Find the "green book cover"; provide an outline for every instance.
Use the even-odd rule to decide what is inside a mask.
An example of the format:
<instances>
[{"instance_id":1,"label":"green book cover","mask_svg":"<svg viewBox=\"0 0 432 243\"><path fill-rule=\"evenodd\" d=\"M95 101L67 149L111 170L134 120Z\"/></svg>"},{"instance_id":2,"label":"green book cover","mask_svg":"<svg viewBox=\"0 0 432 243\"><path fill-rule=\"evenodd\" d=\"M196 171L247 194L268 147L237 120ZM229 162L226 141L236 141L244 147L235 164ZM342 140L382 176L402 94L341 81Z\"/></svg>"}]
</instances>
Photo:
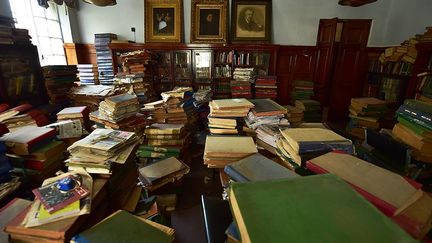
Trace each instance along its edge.
<instances>
[{"instance_id":1,"label":"green book cover","mask_svg":"<svg viewBox=\"0 0 432 243\"><path fill-rule=\"evenodd\" d=\"M422 101L410 99L408 99L404 101L404 104L409 107L431 115L432 117L432 105L428 103Z\"/></svg>"},{"instance_id":2,"label":"green book cover","mask_svg":"<svg viewBox=\"0 0 432 243\"><path fill-rule=\"evenodd\" d=\"M154 227L135 216L125 211L118 211L93 227L75 236L73 240L78 243L117 242L149 242L147 243L156 242L161 243L173 241L173 237Z\"/></svg>"},{"instance_id":3,"label":"green book cover","mask_svg":"<svg viewBox=\"0 0 432 243\"><path fill-rule=\"evenodd\" d=\"M361 243L368 242L416 242L412 237L367 201L343 180L332 174L319 175L261 182L239 183L232 184L230 194L230 202L234 217L240 232L242 242L266 243L291 242L357 242Z\"/></svg>"},{"instance_id":4,"label":"green book cover","mask_svg":"<svg viewBox=\"0 0 432 243\"><path fill-rule=\"evenodd\" d=\"M414 123L429 130L432 130L432 124L427 123L414 117L403 114L404 113L397 112L398 119L400 117L401 117L406 120L410 122L410 123Z\"/></svg>"},{"instance_id":5,"label":"green book cover","mask_svg":"<svg viewBox=\"0 0 432 243\"><path fill-rule=\"evenodd\" d=\"M432 131L420 125L410 121L402 116L399 116L397 120L398 120L398 122L407 127L415 133L421 136L428 134L430 135Z\"/></svg>"}]
</instances>

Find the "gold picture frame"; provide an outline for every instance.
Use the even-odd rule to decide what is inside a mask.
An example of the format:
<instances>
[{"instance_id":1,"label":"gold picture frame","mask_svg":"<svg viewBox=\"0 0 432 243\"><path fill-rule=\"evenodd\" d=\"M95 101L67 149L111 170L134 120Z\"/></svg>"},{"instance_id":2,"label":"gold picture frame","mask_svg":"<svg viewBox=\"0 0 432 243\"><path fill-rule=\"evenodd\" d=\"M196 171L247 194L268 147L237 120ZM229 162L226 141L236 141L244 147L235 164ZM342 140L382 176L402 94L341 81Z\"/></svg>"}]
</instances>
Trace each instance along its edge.
<instances>
[{"instance_id":1,"label":"gold picture frame","mask_svg":"<svg viewBox=\"0 0 432 243\"><path fill-rule=\"evenodd\" d=\"M228 0L192 0L191 7L191 43L227 43L227 31L228 23L227 19L228 13Z\"/></svg>"},{"instance_id":2,"label":"gold picture frame","mask_svg":"<svg viewBox=\"0 0 432 243\"><path fill-rule=\"evenodd\" d=\"M158 43L162 42L179 43L182 41L183 29L183 0L145 0L145 43Z\"/></svg>"}]
</instances>

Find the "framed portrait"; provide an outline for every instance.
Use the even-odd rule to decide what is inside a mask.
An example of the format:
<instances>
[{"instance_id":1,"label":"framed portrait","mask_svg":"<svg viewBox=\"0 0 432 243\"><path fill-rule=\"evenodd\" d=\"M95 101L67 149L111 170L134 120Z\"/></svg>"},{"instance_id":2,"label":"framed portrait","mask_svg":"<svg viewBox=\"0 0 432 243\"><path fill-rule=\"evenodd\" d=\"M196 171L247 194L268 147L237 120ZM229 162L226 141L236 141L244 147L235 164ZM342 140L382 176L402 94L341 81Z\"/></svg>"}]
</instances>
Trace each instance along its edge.
<instances>
[{"instance_id":1,"label":"framed portrait","mask_svg":"<svg viewBox=\"0 0 432 243\"><path fill-rule=\"evenodd\" d=\"M248 42L252 41L257 42L271 42L271 38L272 0L257 0L253 1L247 0L232 0L231 24L232 40L234 42Z\"/></svg>"},{"instance_id":2,"label":"framed portrait","mask_svg":"<svg viewBox=\"0 0 432 243\"><path fill-rule=\"evenodd\" d=\"M145 43L156 42L166 42L179 43L182 41L183 29L183 4L182 0L145 0Z\"/></svg>"},{"instance_id":3,"label":"framed portrait","mask_svg":"<svg viewBox=\"0 0 432 243\"><path fill-rule=\"evenodd\" d=\"M191 22L191 43L227 43L227 27L228 0L192 0L191 13L192 11Z\"/></svg>"}]
</instances>

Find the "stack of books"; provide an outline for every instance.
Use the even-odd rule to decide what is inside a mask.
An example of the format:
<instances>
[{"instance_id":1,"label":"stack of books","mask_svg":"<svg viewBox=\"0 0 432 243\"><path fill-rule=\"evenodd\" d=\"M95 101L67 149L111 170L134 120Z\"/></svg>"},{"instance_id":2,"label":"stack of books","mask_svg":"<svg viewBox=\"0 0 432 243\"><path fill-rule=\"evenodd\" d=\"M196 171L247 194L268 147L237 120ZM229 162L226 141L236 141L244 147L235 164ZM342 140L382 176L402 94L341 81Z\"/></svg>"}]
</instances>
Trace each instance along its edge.
<instances>
[{"instance_id":1,"label":"stack of books","mask_svg":"<svg viewBox=\"0 0 432 243\"><path fill-rule=\"evenodd\" d=\"M12 17L0 16L0 44L14 44L12 33L12 31L14 27L14 21Z\"/></svg>"},{"instance_id":2,"label":"stack of books","mask_svg":"<svg viewBox=\"0 0 432 243\"><path fill-rule=\"evenodd\" d=\"M422 185L408 178L404 177L351 155L335 152L331 152L313 159L307 162L307 167L309 170L319 174L330 173L335 175L349 183L354 189L384 214L386 215L417 239L422 239L432 226L427 222L432 216L432 197L421 189ZM358 176L361 172L362 176Z\"/></svg>"},{"instance_id":3,"label":"stack of books","mask_svg":"<svg viewBox=\"0 0 432 243\"><path fill-rule=\"evenodd\" d=\"M57 119L58 121L69 120L78 120L82 123L80 124L84 124L88 123L89 117L89 111L87 107L88 106L80 106L76 107L68 107L63 109L59 112L57 114Z\"/></svg>"},{"instance_id":4,"label":"stack of books","mask_svg":"<svg viewBox=\"0 0 432 243\"><path fill-rule=\"evenodd\" d=\"M17 28L12 30L12 37L15 44L24 45L28 45L32 44L31 41L31 36L29 35L29 31L26 29L19 29Z\"/></svg>"},{"instance_id":5,"label":"stack of books","mask_svg":"<svg viewBox=\"0 0 432 243\"><path fill-rule=\"evenodd\" d=\"M255 77L255 73L254 68L237 68L234 70L233 77L234 80L231 80L231 97L234 98L252 98L253 94L252 93L251 86L254 81Z\"/></svg>"},{"instance_id":6,"label":"stack of books","mask_svg":"<svg viewBox=\"0 0 432 243\"><path fill-rule=\"evenodd\" d=\"M230 189L229 198L233 220L242 242L313 242L318 239L339 242L416 242L413 238L370 204L341 179L334 175L319 175L264 181L260 181L245 183L233 183ZM340 221L340 215L336 212L345 212L344 214L349 220ZM287 224L288 220L295 223ZM295 194L296 200L292 199Z\"/></svg>"},{"instance_id":7,"label":"stack of books","mask_svg":"<svg viewBox=\"0 0 432 243\"><path fill-rule=\"evenodd\" d=\"M351 104L349 108L350 114L349 113L350 121L347 126L347 130L350 134L363 140L364 140L365 136L365 128L375 129L375 130L380 128L380 118L384 115L387 110L387 106L386 102L372 97L368 97L364 98L351 98Z\"/></svg>"},{"instance_id":8,"label":"stack of books","mask_svg":"<svg viewBox=\"0 0 432 243\"><path fill-rule=\"evenodd\" d=\"M295 103L295 107L301 109L303 112L303 120L306 122L321 122L322 119L321 114L321 106L319 101L307 99L308 100L296 100Z\"/></svg>"},{"instance_id":9,"label":"stack of books","mask_svg":"<svg viewBox=\"0 0 432 243\"><path fill-rule=\"evenodd\" d=\"M254 130L256 130L260 126L265 124L270 125L289 125L289 123L285 116L287 114L287 110L282 106L270 99L256 99L250 101L255 106L250 111L245 119L246 125Z\"/></svg>"},{"instance_id":10,"label":"stack of books","mask_svg":"<svg viewBox=\"0 0 432 243\"><path fill-rule=\"evenodd\" d=\"M293 83L291 94L291 99L294 100L308 100L312 98L314 94L314 85L313 81L299 80L294 80Z\"/></svg>"},{"instance_id":11,"label":"stack of books","mask_svg":"<svg viewBox=\"0 0 432 243\"><path fill-rule=\"evenodd\" d=\"M256 141L257 145L273 154L277 155L276 148L277 150L277 142L281 137L282 136L280 131L288 128L291 125L278 124L274 125L270 125L264 124L265 125L260 125L256 130Z\"/></svg>"},{"instance_id":12,"label":"stack of books","mask_svg":"<svg viewBox=\"0 0 432 243\"><path fill-rule=\"evenodd\" d=\"M14 131L23 127L28 126L43 126L48 125L49 121L47 117L43 112L38 109L33 108L30 104L23 104L12 108L7 109L9 106L5 106L7 110L1 110L0 117L0 122L6 126L9 131Z\"/></svg>"},{"instance_id":13,"label":"stack of books","mask_svg":"<svg viewBox=\"0 0 432 243\"><path fill-rule=\"evenodd\" d=\"M134 93L138 96L141 103L151 100L156 96L153 85L154 73L153 71L154 69L153 65L157 63L157 56L151 52L147 50L139 50L131 52L123 53L120 56L121 66L119 71L116 76L115 83L118 84L130 86L133 88Z\"/></svg>"},{"instance_id":14,"label":"stack of books","mask_svg":"<svg viewBox=\"0 0 432 243\"><path fill-rule=\"evenodd\" d=\"M232 136L215 136L207 136L205 144L204 155L204 163L210 168L223 168L227 165L254 154L258 152L255 144L252 137Z\"/></svg>"},{"instance_id":15,"label":"stack of books","mask_svg":"<svg viewBox=\"0 0 432 243\"><path fill-rule=\"evenodd\" d=\"M428 103L416 100L405 100L404 104L397 109L397 119L399 123L396 124L393 129L393 135L412 148L412 156L416 161L432 163L432 105Z\"/></svg>"},{"instance_id":16,"label":"stack of books","mask_svg":"<svg viewBox=\"0 0 432 243\"><path fill-rule=\"evenodd\" d=\"M207 104L211 99L213 95L213 93L211 90L207 90L201 89L199 90L193 94L193 98L195 99L194 104L197 108L198 107L202 105Z\"/></svg>"},{"instance_id":17,"label":"stack of books","mask_svg":"<svg viewBox=\"0 0 432 243\"><path fill-rule=\"evenodd\" d=\"M115 166L119 167L135 158L135 148L137 144L138 138L133 132L105 129L96 129L86 137L76 142L67 149L70 154L70 158L66 161L69 171L84 169L89 173L94 174L100 174L111 175L116 170Z\"/></svg>"},{"instance_id":18,"label":"stack of books","mask_svg":"<svg viewBox=\"0 0 432 243\"><path fill-rule=\"evenodd\" d=\"M112 85L114 82L114 74L112 58L111 53L109 46L110 42L117 39L117 35L110 33L101 33L99 34L95 34L95 45L96 53L100 84L105 85Z\"/></svg>"},{"instance_id":19,"label":"stack of books","mask_svg":"<svg viewBox=\"0 0 432 243\"><path fill-rule=\"evenodd\" d=\"M188 120L187 114L186 113L182 106L182 100L179 98L170 98L165 102L162 100L157 101L145 104L142 110L150 116L151 120L158 123L179 124L186 124Z\"/></svg>"},{"instance_id":20,"label":"stack of books","mask_svg":"<svg viewBox=\"0 0 432 243\"><path fill-rule=\"evenodd\" d=\"M432 103L432 76L430 72L424 72L417 75L420 79L418 83L417 84L416 91L417 91L416 95L416 99L429 103ZM432 64L431 62L432 58L429 60L429 64ZM432 65L428 65L428 67L431 67Z\"/></svg>"},{"instance_id":21,"label":"stack of books","mask_svg":"<svg viewBox=\"0 0 432 243\"><path fill-rule=\"evenodd\" d=\"M68 96L72 87L73 87L77 77L77 67L74 65L52 65L50 66L46 66L42 67L44 76L46 89L51 103L54 104L64 103L69 101Z\"/></svg>"},{"instance_id":22,"label":"stack of books","mask_svg":"<svg viewBox=\"0 0 432 243\"><path fill-rule=\"evenodd\" d=\"M87 106L90 112L99 110L99 103L107 97L115 95L115 90L113 86L99 85L83 85L73 88L70 92L70 97L74 106Z\"/></svg>"},{"instance_id":23,"label":"stack of books","mask_svg":"<svg viewBox=\"0 0 432 243\"><path fill-rule=\"evenodd\" d=\"M354 149L351 140L345 138L328 129L318 128L289 128L281 131L282 137L277 143L277 150L282 159L293 164L295 167L304 166L306 161L333 150L343 151L350 154L354 154Z\"/></svg>"},{"instance_id":24,"label":"stack of books","mask_svg":"<svg viewBox=\"0 0 432 243\"><path fill-rule=\"evenodd\" d=\"M98 67L92 64L78 64L77 67L78 73L78 77L80 81L80 84L89 85L99 84L98 73Z\"/></svg>"},{"instance_id":25,"label":"stack of books","mask_svg":"<svg viewBox=\"0 0 432 243\"><path fill-rule=\"evenodd\" d=\"M28 175L35 180L32 182L36 184L43 181L43 179L50 177L57 171L62 168L62 163L64 156L65 144L61 141L56 140L56 130L51 128L37 127L28 126L30 127L23 127L0 138L7 146L7 156L10 160L15 172L19 175Z\"/></svg>"},{"instance_id":26,"label":"stack of books","mask_svg":"<svg viewBox=\"0 0 432 243\"><path fill-rule=\"evenodd\" d=\"M255 98L259 99L262 98L267 98L276 99L277 97L277 76L259 76L256 78L255 85Z\"/></svg>"},{"instance_id":27,"label":"stack of books","mask_svg":"<svg viewBox=\"0 0 432 243\"><path fill-rule=\"evenodd\" d=\"M209 129L212 134L237 134L241 133L241 129L243 124L240 123L242 119L248 115L250 109L254 107L254 104L243 98L237 99L228 99L214 100L210 102L210 113L208 118L209 120Z\"/></svg>"},{"instance_id":28,"label":"stack of books","mask_svg":"<svg viewBox=\"0 0 432 243\"><path fill-rule=\"evenodd\" d=\"M303 121L303 110L299 108L289 105L287 107L286 105L287 113L287 118L289 122L292 127L298 127Z\"/></svg>"}]
</instances>

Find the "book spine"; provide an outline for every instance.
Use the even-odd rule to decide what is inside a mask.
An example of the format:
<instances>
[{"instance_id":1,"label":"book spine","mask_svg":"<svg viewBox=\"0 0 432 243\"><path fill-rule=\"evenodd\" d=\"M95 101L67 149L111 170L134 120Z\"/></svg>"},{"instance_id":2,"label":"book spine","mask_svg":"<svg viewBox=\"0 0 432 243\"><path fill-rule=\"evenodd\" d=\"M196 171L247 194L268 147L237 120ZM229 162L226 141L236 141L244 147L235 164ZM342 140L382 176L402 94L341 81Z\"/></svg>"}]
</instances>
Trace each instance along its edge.
<instances>
[{"instance_id":1,"label":"book spine","mask_svg":"<svg viewBox=\"0 0 432 243\"><path fill-rule=\"evenodd\" d=\"M245 177L236 171L232 166L228 165L226 167L225 165L224 171L230 178L237 182L241 182L241 183L245 182L249 182L249 180Z\"/></svg>"},{"instance_id":2,"label":"book spine","mask_svg":"<svg viewBox=\"0 0 432 243\"><path fill-rule=\"evenodd\" d=\"M399 114L404 114L411 117L415 118L425 123L431 124L432 122L432 116L417 110L415 110L405 105L401 105L403 106L400 106L396 113Z\"/></svg>"}]
</instances>

